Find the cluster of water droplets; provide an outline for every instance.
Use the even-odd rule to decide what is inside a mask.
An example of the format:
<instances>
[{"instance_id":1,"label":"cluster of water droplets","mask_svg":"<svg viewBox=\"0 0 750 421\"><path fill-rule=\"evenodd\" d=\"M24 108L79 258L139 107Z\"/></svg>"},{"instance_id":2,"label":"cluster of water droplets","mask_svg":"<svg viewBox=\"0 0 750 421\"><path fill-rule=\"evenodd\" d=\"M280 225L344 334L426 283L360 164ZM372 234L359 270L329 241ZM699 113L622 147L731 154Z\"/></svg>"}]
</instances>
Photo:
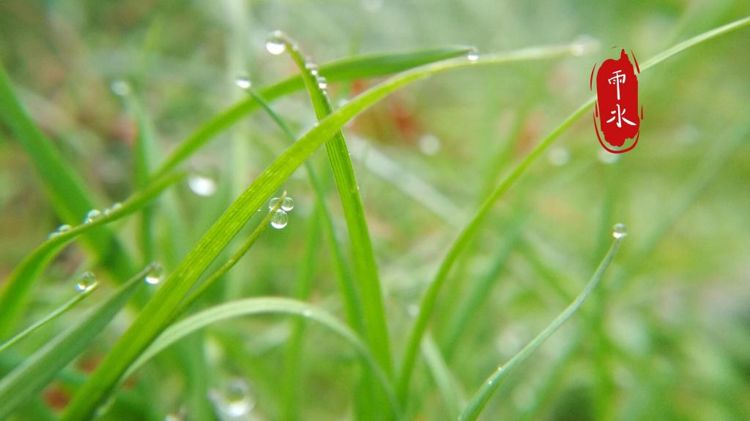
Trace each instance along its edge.
<instances>
[{"instance_id":1,"label":"cluster of water droplets","mask_svg":"<svg viewBox=\"0 0 750 421\"><path fill-rule=\"evenodd\" d=\"M76 281L75 288L79 293L87 293L91 291L98 286L98 282L95 275L92 272L88 271L83 273L78 277Z\"/></svg>"},{"instance_id":2,"label":"cluster of water droplets","mask_svg":"<svg viewBox=\"0 0 750 421\"><path fill-rule=\"evenodd\" d=\"M284 198L275 197L270 200L268 205L269 211L273 212L270 223L271 227L278 229L282 229L286 227L288 223L288 213L294 209L294 199L286 195Z\"/></svg>"},{"instance_id":3,"label":"cluster of water droplets","mask_svg":"<svg viewBox=\"0 0 750 421\"><path fill-rule=\"evenodd\" d=\"M248 415L251 413L255 406L255 402L251 394L250 388L246 381L240 378L234 378L229 381L222 388L212 389L209 393L209 397L215 406L222 420L232 420L249 419Z\"/></svg>"}]
</instances>

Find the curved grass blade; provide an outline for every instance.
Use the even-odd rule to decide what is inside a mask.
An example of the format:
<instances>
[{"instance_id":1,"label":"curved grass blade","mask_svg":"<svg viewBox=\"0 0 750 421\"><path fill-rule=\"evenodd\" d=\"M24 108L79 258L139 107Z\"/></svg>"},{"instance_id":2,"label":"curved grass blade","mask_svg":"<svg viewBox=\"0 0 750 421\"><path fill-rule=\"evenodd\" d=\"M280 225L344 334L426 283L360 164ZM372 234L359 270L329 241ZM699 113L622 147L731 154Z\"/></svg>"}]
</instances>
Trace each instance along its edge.
<instances>
[{"instance_id":1,"label":"curved grass blade","mask_svg":"<svg viewBox=\"0 0 750 421\"><path fill-rule=\"evenodd\" d=\"M31 334L38 329L74 307L98 287L98 283L97 283L77 294L62 305L44 317L31 325L8 340L0 345L0 353Z\"/></svg>"},{"instance_id":2,"label":"curved grass blade","mask_svg":"<svg viewBox=\"0 0 750 421\"><path fill-rule=\"evenodd\" d=\"M530 342L517 353L504 365L500 365L488 378L470 400L467 406L459 416L459 420L475 420L499 386L502 381L522 363L528 359L538 348L568 320L572 317L599 284L606 270L616 255L624 236L616 236L609 250L585 287L578 297Z\"/></svg>"},{"instance_id":3,"label":"curved grass blade","mask_svg":"<svg viewBox=\"0 0 750 421\"><path fill-rule=\"evenodd\" d=\"M351 329L328 313L309 304L288 298L247 298L226 303L209 308L193 315L176 323L163 332L153 343L128 369L130 375L160 352L181 339L207 326L220 321L249 315L272 314L282 314L300 317L316 322L332 331L350 343L363 358L363 360L376 375L376 379L389 397L389 402L394 413L398 413L395 396L386 376L366 346Z\"/></svg>"},{"instance_id":4,"label":"curved grass blade","mask_svg":"<svg viewBox=\"0 0 750 421\"><path fill-rule=\"evenodd\" d=\"M120 206L104 213L101 217L91 222L81 224L50 238L24 259L12 272L0 294L0 338L6 335L14 324L27 300L34 282L49 263L66 245L81 235L101 226L117 220L136 211L144 206L166 188L184 177L182 173L173 173L155 181L146 189L133 195Z\"/></svg>"},{"instance_id":5,"label":"curved grass blade","mask_svg":"<svg viewBox=\"0 0 750 421\"><path fill-rule=\"evenodd\" d=\"M321 121L271 163L230 206L204 235L197 244L167 278L151 300L69 405L63 419L79 419L92 415L95 409L112 390L127 368L160 332L166 328L184 297L201 275L236 235L255 212L308 157L321 145L335 135L347 121L401 87L443 71L486 64L499 64L527 60L551 58L571 53L574 49L570 46L558 47L534 48L503 54L492 55L474 62L467 59L446 61L405 72L382 83L363 93Z\"/></svg>"},{"instance_id":6,"label":"curved grass blade","mask_svg":"<svg viewBox=\"0 0 750 421\"><path fill-rule=\"evenodd\" d=\"M324 143L339 194L349 234L349 246L354 265L354 277L358 284L364 322L364 335L373 354L388 375L392 374L392 360L390 352L390 343L377 265L364 213L364 209L349 152L342 132L338 130L331 139ZM332 113L332 108L324 90L328 82L323 76L316 76L314 63L306 61L295 42L283 34L277 33L275 41L284 43L286 50L301 72L304 83L317 117L320 121Z\"/></svg>"},{"instance_id":7,"label":"curved grass blade","mask_svg":"<svg viewBox=\"0 0 750 421\"><path fill-rule=\"evenodd\" d=\"M4 67L0 63L0 119L10 128L35 167L53 206L62 220L70 224L78 223L88 211L94 208L92 197L79 177L64 160L52 143L35 124L15 94ZM98 258L109 262L115 274L124 279L132 270L132 265L126 251L113 234L105 227L91 232L85 237L86 243Z\"/></svg>"},{"instance_id":8,"label":"curved grass blade","mask_svg":"<svg viewBox=\"0 0 750 421\"><path fill-rule=\"evenodd\" d=\"M126 303L151 268L148 267L135 275L126 282L108 299L87 313L81 321L49 342L29 357L18 367L0 381L0 414L9 415L20 405L34 397L56 376L58 372L84 351L94 338L103 330Z\"/></svg>"},{"instance_id":9,"label":"curved grass blade","mask_svg":"<svg viewBox=\"0 0 750 421\"><path fill-rule=\"evenodd\" d=\"M500 183L483 203L478 211L453 243L442 261L435 277L425 293L420 303L418 314L410 333L399 376L397 391L399 398L402 402L406 399L410 379L421 340L435 307L438 294L456 260L478 231L482 221L496 202L554 142L557 138L590 109L596 99L592 97L569 116L540 142ZM675 46L647 61L641 69L642 72L683 51L688 48L728 32L750 25L750 17L727 24L714 30L701 34Z\"/></svg>"},{"instance_id":10,"label":"curved grass blade","mask_svg":"<svg viewBox=\"0 0 750 421\"><path fill-rule=\"evenodd\" d=\"M427 64L465 55L472 48L464 47L448 47L401 53L383 53L358 56L335 61L321 66L320 73L330 81L343 81L356 79L389 75ZM204 124L177 147L165 160L156 172L157 176L162 174L174 168L215 136L250 113L259 105L254 98L250 97L227 109ZM304 84L301 75L296 75L260 90L259 94L268 101L272 101L280 97L304 88Z\"/></svg>"}]
</instances>

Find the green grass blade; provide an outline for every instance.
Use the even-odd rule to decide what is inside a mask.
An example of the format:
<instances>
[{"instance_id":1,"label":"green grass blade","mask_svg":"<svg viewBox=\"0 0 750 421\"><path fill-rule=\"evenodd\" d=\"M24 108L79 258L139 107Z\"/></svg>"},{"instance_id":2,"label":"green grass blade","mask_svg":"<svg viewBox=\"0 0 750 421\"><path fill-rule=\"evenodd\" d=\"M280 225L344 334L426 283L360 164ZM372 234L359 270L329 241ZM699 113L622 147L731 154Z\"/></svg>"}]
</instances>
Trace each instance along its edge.
<instances>
[{"instance_id":1,"label":"green grass blade","mask_svg":"<svg viewBox=\"0 0 750 421\"><path fill-rule=\"evenodd\" d=\"M220 321L244 316L266 314L282 314L302 317L306 320L314 321L332 331L350 343L363 358L369 369L373 370L380 385L390 398L391 409L398 413L396 405L395 395L384 373L366 346L353 331L344 324L328 313L309 304L288 298L248 298L218 305L202 311L176 323L163 332L130 368L128 374L132 373L160 352L181 339L207 326Z\"/></svg>"},{"instance_id":2,"label":"green grass blade","mask_svg":"<svg viewBox=\"0 0 750 421\"><path fill-rule=\"evenodd\" d=\"M99 284L95 284L90 288L86 289L77 294L62 305L41 319L31 325L8 340L0 345L0 353L29 335L49 322L55 319L75 306L82 300L90 295L96 288Z\"/></svg>"},{"instance_id":3,"label":"green grass blade","mask_svg":"<svg viewBox=\"0 0 750 421\"><path fill-rule=\"evenodd\" d=\"M230 206L204 235L170 275L138 317L69 405L63 418L68 420L84 418L92 415L95 409L112 390L127 368L160 332L166 328L184 297L201 275L237 234L250 218L281 185L315 150L332 137L352 118L396 90L413 82L444 71L486 64L497 64L555 57L570 53L573 48L565 47L532 48L509 53L489 56L476 62L467 59L447 61L412 70L391 78L363 93L321 121L271 163Z\"/></svg>"},{"instance_id":4,"label":"green grass blade","mask_svg":"<svg viewBox=\"0 0 750 421\"><path fill-rule=\"evenodd\" d=\"M82 320L35 352L18 367L0 381L0 414L10 415L17 407L35 396L53 379L59 371L84 351L94 338L103 330L126 303L138 285L142 284L143 278L150 268L146 268L134 276L122 286L109 298L84 316Z\"/></svg>"},{"instance_id":5,"label":"green grass blade","mask_svg":"<svg viewBox=\"0 0 750 421\"><path fill-rule=\"evenodd\" d=\"M461 391L458 383L452 374L442 353L432 337L428 334L422 344L422 352L425 359L425 362L442 397L442 402L445 407L445 419L454 419L459 415L460 407L463 405L462 400Z\"/></svg>"},{"instance_id":6,"label":"green grass blade","mask_svg":"<svg viewBox=\"0 0 750 421\"><path fill-rule=\"evenodd\" d=\"M95 207L92 197L79 177L63 159L50 141L35 124L16 96L10 81L2 64L0 64L0 118L12 131L36 169L55 210L63 221L72 224L79 223L87 212ZM91 232L86 237L87 244L98 258L105 261L110 260L111 266L116 274L123 275L132 272L132 266L124 248L105 227Z\"/></svg>"},{"instance_id":7,"label":"green grass blade","mask_svg":"<svg viewBox=\"0 0 750 421\"><path fill-rule=\"evenodd\" d=\"M119 207L104 214L99 218L89 223L83 223L47 240L30 254L16 267L7 280L0 294L0 338L4 337L13 326L28 298L34 283L47 265L66 245L78 237L97 228L122 218L142 208L167 187L184 177L182 173L175 173L154 181L147 189L132 196Z\"/></svg>"},{"instance_id":8,"label":"green grass blade","mask_svg":"<svg viewBox=\"0 0 750 421\"><path fill-rule=\"evenodd\" d=\"M320 73L330 81L344 81L371 77L384 76L427 64L464 55L471 49L467 47L448 47L401 53L388 53L372 54L348 58L331 62L321 66ZM165 160L156 172L156 176L162 174L174 168L215 136L244 117L259 105L254 98L249 97L226 110L204 124L195 132L181 143ZM267 100L271 101L288 94L304 88L304 84L301 75L296 75L260 90L260 95Z\"/></svg>"},{"instance_id":9,"label":"green grass blade","mask_svg":"<svg viewBox=\"0 0 750 421\"><path fill-rule=\"evenodd\" d=\"M364 209L350 156L343 134L339 129L325 145L342 206L349 234L349 246L354 266L354 277L358 284L364 322L364 333L371 350L387 374L392 375L392 358L390 352L390 342L377 265L364 213ZM332 113L332 108L322 84L328 84L325 78L316 76L309 67L315 64L305 61L295 42L280 33L277 40L285 43L287 51L301 72L305 85L317 117L320 121Z\"/></svg>"},{"instance_id":10,"label":"green grass blade","mask_svg":"<svg viewBox=\"0 0 750 421\"><path fill-rule=\"evenodd\" d=\"M504 365L499 366L488 378L470 400L467 406L462 412L459 418L461 420L476 420L486 404L500 385L502 381L520 365L525 361L553 334L568 320L572 317L599 284L606 270L614 258L624 237L615 238L609 250L585 287L578 297L530 342L517 353Z\"/></svg>"},{"instance_id":11,"label":"green grass blade","mask_svg":"<svg viewBox=\"0 0 750 421\"><path fill-rule=\"evenodd\" d=\"M402 402L408 394L408 386L421 339L426 329L434 309L438 294L448 275L458 257L478 231L482 221L496 202L554 142L566 130L579 118L587 113L595 102L595 98L590 98L543 139L500 183L497 187L481 206L479 210L453 243L442 261L435 277L425 293L420 303L419 312L410 333L403 361L399 375L398 396ZM734 30L750 25L750 18L745 18L731 23L692 38L671 48L647 61L641 69L642 72L655 65L688 48Z\"/></svg>"}]
</instances>

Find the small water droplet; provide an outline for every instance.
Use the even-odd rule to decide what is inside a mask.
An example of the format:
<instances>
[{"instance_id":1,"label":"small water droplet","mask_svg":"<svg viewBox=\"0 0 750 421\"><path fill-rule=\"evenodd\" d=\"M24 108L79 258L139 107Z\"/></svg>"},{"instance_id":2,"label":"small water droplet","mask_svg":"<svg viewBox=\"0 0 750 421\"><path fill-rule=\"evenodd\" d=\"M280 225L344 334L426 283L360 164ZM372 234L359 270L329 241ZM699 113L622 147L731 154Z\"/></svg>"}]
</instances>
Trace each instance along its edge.
<instances>
[{"instance_id":1,"label":"small water droplet","mask_svg":"<svg viewBox=\"0 0 750 421\"><path fill-rule=\"evenodd\" d=\"M471 62L476 62L479 58L479 53L477 49L476 48L472 48L467 54L467 59Z\"/></svg>"},{"instance_id":2,"label":"small water droplet","mask_svg":"<svg viewBox=\"0 0 750 421\"><path fill-rule=\"evenodd\" d=\"M318 87L322 90L326 90L328 86L328 84L326 78L321 76L318 76L316 79Z\"/></svg>"},{"instance_id":3,"label":"small water droplet","mask_svg":"<svg viewBox=\"0 0 750 421\"><path fill-rule=\"evenodd\" d=\"M216 190L217 186L215 181L209 177L202 175L194 174L196 175L191 175L188 179L188 184L191 190L195 194L206 197L214 194Z\"/></svg>"},{"instance_id":4,"label":"small water droplet","mask_svg":"<svg viewBox=\"0 0 750 421\"><path fill-rule=\"evenodd\" d=\"M314 63L309 61L305 63L305 68L314 76L318 76L319 72L318 66Z\"/></svg>"},{"instance_id":5,"label":"small water droplet","mask_svg":"<svg viewBox=\"0 0 750 421\"><path fill-rule=\"evenodd\" d=\"M245 90L249 89L252 85L252 83L248 76L240 76L235 79L235 84L240 88L244 90Z\"/></svg>"},{"instance_id":6,"label":"small water droplet","mask_svg":"<svg viewBox=\"0 0 750 421\"><path fill-rule=\"evenodd\" d=\"M150 285L157 285L161 282L163 270L163 266L157 262L153 262L150 266L149 270L144 279L145 282Z\"/></svg>"},{"instance_id":7,"label":"small water droplet","mask_svg":"<svg viewBox=\"0 0 750 421\"><path fill-rule=\"evenodd\" d=\"M567 148L561 147L553 147L549 152L547 157L550 163L557 166L562 166L568 163L570 159L570 154Z\"/></svg>"},{"instance_id":8,"label":"small water droplet","mask_svg":"<svg viewBox=\"0 0 750 421\"><path fill-rule=\"evenodd\" d=\"M613 226L612 235L615 239L621 239L627 236L627 229L625 225L621 223L618 223Z\"/></svg>"},{"instance_id":9,"label":"small water droplet","mask_svg":"<svg viewBox=\"0 0 750 421\"><path fill-rule=\"evenodd\" d=\"M235 378L230 381L221 391L217 390L211 390L210 395L211 399L217 407L221 414L230 419L233 419L246 416L254 409L255 403L251 396L249 385L243 379Z\"/></svg>"},{"instance_id":10,"label":"small water droplet","mask_svg":"<svg viewBox=\"0 0 750 421\"><path fill-rule=\"evenodd\" d=\"M430 134L425 134L419 138L418 142L418 146L420 150L423 154L431 156L436 154L440 151L441 147L441 143L439 138L434 135Z\"/></svg>"},{"instance_id":11,"label":"small water droplet","mask_svg":"<svg viewBox=\"0 0 750 421\"><path fill-rule=\"evenodd\" d=\"M286 51L286 43L284 39L284 34L280 31L274 31L267 40L265 45L266 49L270 54L275 55L280 55Z\"/></svg>"},{"instance_id":12,"label":"small water droplet","mask_svg":"<svg viewBox=\"0 0 750 421\"><path fill-rule=\"evenodd\" d=\"M81 276L77 279L75 287L78 292L83 293L88 292L96 287L98 282L95 276L92 272L87 271L80 275Z\"/></svg>"},{"instance_id":13,"label":"small water droplet","mask_svg":"<svg viewBox=\"0 0 750 421\"><path fill-rule=\"evenodd\" d=\"M110 88L113 93L118 96L125 96L130 94L132 90L130 85L127 81L120 79L115 79L110 84Z\"/></svg>"},{"instance_id":14,"label":"small water droplet","mask_svg":"<svg viewBox=\"0 0 750 421\"><path fill-rule=\"evenodd\" d=\"M70 225L66 224L61 224L56 230L49 234L48 238L51 239L56 237L68 231L73 228Z\"/></svg>"},{"instance_id":15,"label":"small water droplet","mask_svg":"<svg viewBox=\"0 0 750 421\"><path fill-rule=\"evenodd\" d=\"M282 229L286 227L288 223L288 216L287 212L281 209L279 209L274 212L270 224L273 228L278 229Z\"/></svg>"},{"instance_id":16,"label":"small water droplet","mask_svg":"<svg viewBox=\"0 0 750 421\"><path fill-rule=\"evenodd\" d=\"M114 212L118 210L122 207L122 204L118 202L116 202L110 207L105 209L103 213L104 213L105 216L109 216L110 215Z\"/></svg>"},{"instance_id":17,"label":"small water droplet","mask_svg":"<svg viewBox=\"0 0 750 421\"><path fill-rule=\"evenodd\" d=\"M101 211L97 209L91 209L86 215L84 219L84 223L91 223L95 221L101 217L102 215Z\"/></svg>"}]
</instances>

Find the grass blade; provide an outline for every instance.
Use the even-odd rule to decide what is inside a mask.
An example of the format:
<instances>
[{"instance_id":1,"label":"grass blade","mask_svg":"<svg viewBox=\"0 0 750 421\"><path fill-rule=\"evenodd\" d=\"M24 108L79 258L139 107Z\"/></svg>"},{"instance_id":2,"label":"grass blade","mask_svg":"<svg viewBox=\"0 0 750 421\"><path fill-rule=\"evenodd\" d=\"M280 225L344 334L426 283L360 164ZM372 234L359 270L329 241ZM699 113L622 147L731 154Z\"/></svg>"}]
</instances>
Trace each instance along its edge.
<instances>
[{"instance_id":1,"label":"grass blade","mask_svg":"<svg viewBox=\"0 0 750 421\"><path fill-rule=\"evenodd\" d=\"M132 196L119 207L91 222L78 225L49 239L36 249L16 267L7 280L4 287L0 293L0 306L3 310L0 314L0 337L4 337L14 324L27 300L34 282L54 256L62 250L65 246L76 238L90 231L128 215L140 209L167 187L184 177L182 173L174 173L153 182L149 188Z\"/></svg>"},{"instance_id":2,"label":"grass blade","mask_svg":"<svg viewBox=\"0 0 750 421\"><path fill-rule=\"evenodd\" d=\"M504 365L499 366L487 379L471 399L459 418L461 420L475 420L499 386L501 382L521 364L529 358L538 348L568 320L572 317L600 282L606 270L616 255L624 236L616 236L609 250L601 262L584 289L573 302L530 342L517 353Z\"/></svg>"},{"instance_id":3,"label":"grass blade","mask_svg":"<svg viewBox=\"0 0 750 421\"><path fill-rule=\"evenodd\" d=\"M10 415L17 407L35 396L55 377L57 373L81 353L99 333L103 330L126 303L151 268L146 268L131 278L122 286L111 297L89 312L82 320L35 352L18 367L0 381L0 414Z\"/></svg>"}]
</instances>

